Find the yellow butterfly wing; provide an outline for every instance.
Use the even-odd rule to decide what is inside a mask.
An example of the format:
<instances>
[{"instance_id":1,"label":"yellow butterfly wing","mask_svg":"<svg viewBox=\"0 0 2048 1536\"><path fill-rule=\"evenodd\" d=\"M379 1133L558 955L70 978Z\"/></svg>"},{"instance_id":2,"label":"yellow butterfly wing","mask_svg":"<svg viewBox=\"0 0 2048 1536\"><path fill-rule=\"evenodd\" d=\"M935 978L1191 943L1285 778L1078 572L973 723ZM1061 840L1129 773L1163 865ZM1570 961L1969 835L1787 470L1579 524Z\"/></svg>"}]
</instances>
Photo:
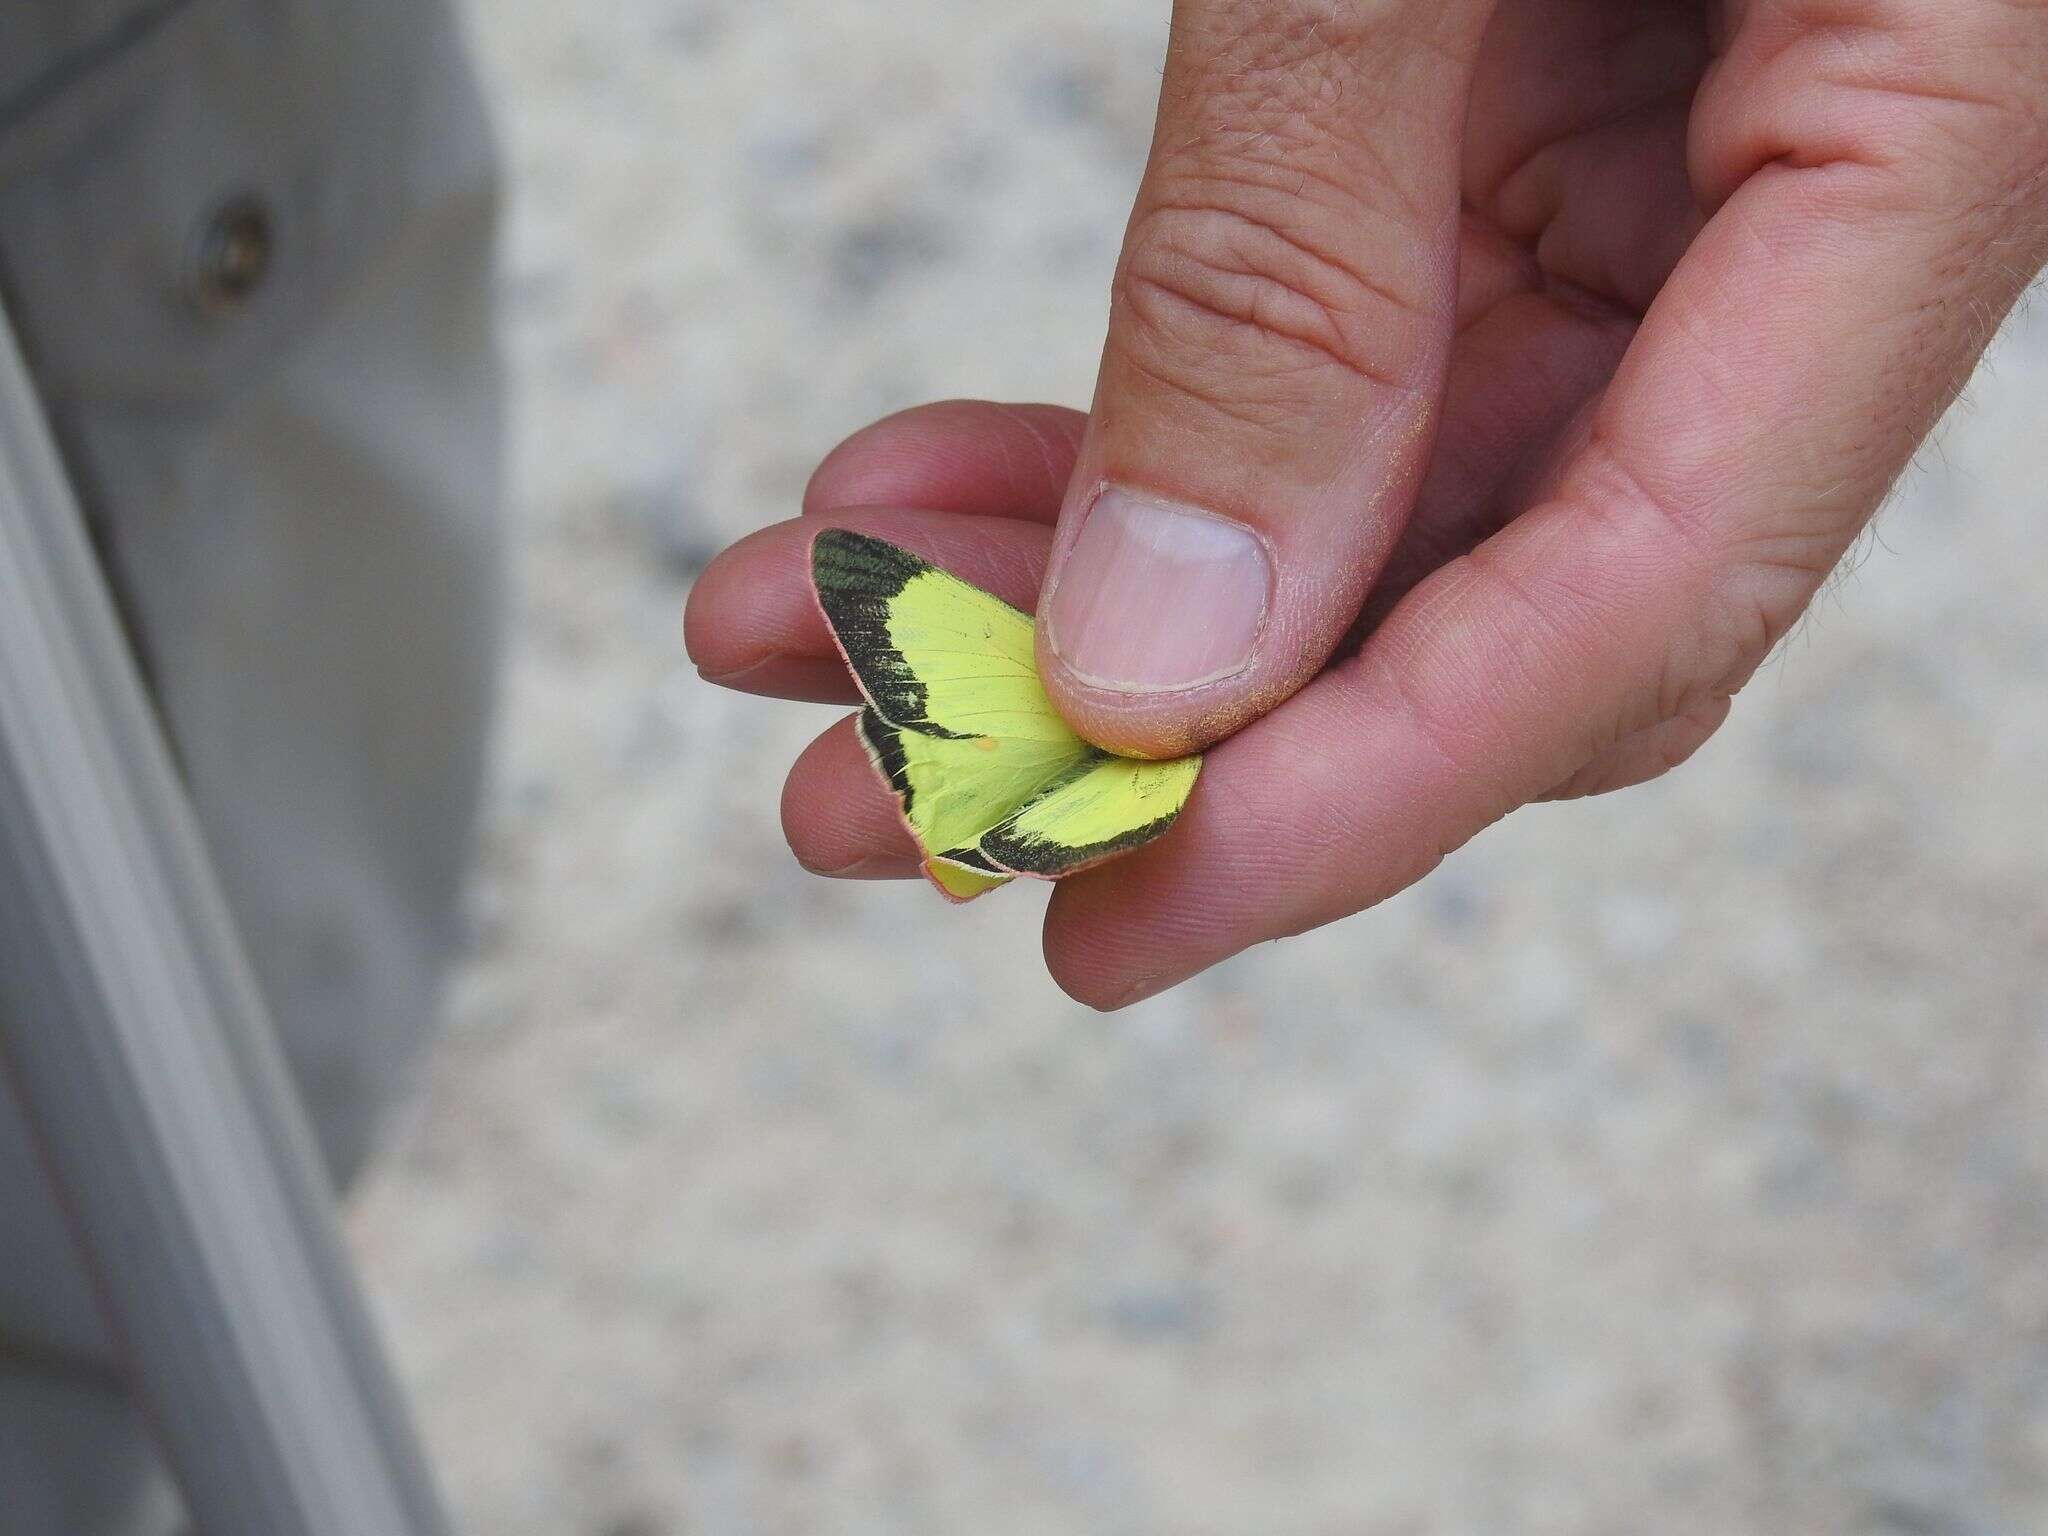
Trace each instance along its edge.
<instances>
[{"instance_id":1,"label":"yellow butterfly wing","mask_svg":"<svg viewBox=\"0 0 2048 1536\"><path fill-rule=\"evenodd\" d=\"M823 531L812 541L812 579L822 611L867 700L882 718L900 729L953 738L981 736L1010 740L1080 743L1047 700L1035 669L1032 619L997 598L880 539L836 529Z\"/></svg>"},{"instance_id":2,"label":"yellow butterfly wing","mask_svg":"<svg viewBox=\"0 0 2048 1536\"><path fill-rule=\"evenodd\" d=\"M811 546L812 579L821 610L869 705L858 718L859 735L925 857L925 872L950 900L970 900L1019 873L1053 879L1150 840L1170 826L1194 783L1199 757L1157 763L1112 757L1074 734L1055 711L1038 680L1033 653L1033 620L1003 602L882 540L837 529L821 531Z\"/></svg>"},{"instance_id":3,"label":"yellow butterfly wing","mask_svg":"<svg viewBox=\"0 0 2048 1536\"><path fill-rule=\"evenodd\" d=\"M976 846L994 867L1045 878L1058 878L1147 843L1163 833L1177 817L1192 790L1200 769L1199 755L1164 761L1146 761L1102 754L1063 782L1040 793L981 836Z\"/></svg>"},{"instance_id":4,"label":"yellow butterfly wing","mask_svg":"<svg viewBox=\"0 0 2048 1536\"><path fill-rule=\"evenodd\" d=\"M873 764L895 794L903 817L926 859L926 872L947 896L964 901L1012 878L1009 873L987 865L976 846L985 833L1071 774L1094 750L1076 737L1069 743L988 737L948 738L897 727L870 706L858 717L857 730Z\"/></svg>"}]
</instances>

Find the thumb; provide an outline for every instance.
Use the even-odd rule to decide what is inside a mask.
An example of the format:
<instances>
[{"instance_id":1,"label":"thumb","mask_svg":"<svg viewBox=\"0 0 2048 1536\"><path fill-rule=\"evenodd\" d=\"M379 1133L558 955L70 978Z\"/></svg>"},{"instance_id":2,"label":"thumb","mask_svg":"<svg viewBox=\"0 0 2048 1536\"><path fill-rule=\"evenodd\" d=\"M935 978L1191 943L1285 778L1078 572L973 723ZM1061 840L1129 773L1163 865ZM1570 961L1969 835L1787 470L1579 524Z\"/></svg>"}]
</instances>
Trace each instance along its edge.
<instances>
[{"instance_id":1,"label":"thumb","mask_svg":"<svg viewBox=\"0 0 2048 1536\"><path fill-rule=\"evenodd\" d=\"M1113 750L1167 756L1206 745L1274 706L1317 672L1346 630L1407 517L1428 451L1453 331L1457 273L1460 151L1469 75L1493 0L1176 0L1153 146L1115 277L1108 334L1088 430L1066 498L1040 607L1039 664L1051 697L1077 730Z\"/></svg>"}]
</instances>

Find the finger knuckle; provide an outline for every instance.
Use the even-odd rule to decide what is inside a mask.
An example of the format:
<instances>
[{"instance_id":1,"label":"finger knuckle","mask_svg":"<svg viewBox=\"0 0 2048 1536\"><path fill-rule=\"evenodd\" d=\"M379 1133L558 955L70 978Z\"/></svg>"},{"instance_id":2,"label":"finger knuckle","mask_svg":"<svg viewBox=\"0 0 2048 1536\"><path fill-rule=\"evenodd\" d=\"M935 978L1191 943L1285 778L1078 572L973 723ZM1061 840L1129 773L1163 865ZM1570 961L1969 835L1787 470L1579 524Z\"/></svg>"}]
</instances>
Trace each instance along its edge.
<instances>
[{"instance_id":1,"label":"finger knuckle","mask_svg":"<svg viewBox=\"0 0 2048 1536\"><path fill-rule=\"evenodd\" d=\"M1415 323L1421 305L1401 290L1358 271L1302 221L1213 194L1156 204L1134 222L1116 282L1117 342L1131 367L1240 414L1295 413L1325 397L1333 384L1407 392L1416 387Z\"/></svg>"},{"instance_id":2,"label":"finger knuckle","mask_svg":"<svg viewBox=\"0 0 2048 1536\"><path fill-rule=\"evenodd\" d=\"M1881 21L1828 15L1812 16L1781 62L1785 110L1843 147L1844 158L1897 171L1908 191L1976 189L2040 159L2044 138L2043 86L2048 84L2048 7L2031 0L1975 0L1900 8Z\"/></svg>"},{"instance_id":3,"label":"finger knuckle","mask_svg":"<svg viewBox=\"0 0 2048 1536\"><path fill-rule=\"evenodd\" d=\"M1680 716L1741 684L1789 632L1835 564L1852 531L1856 516L1819 491L1789 488L1767 510L1731 517L1725 507L1694 503L1634 471L1625 455L1596 435L1581 460L1571 497L1581 509L1609 526L1616 541L1641 552L1660 547L1665 553L1655 561L1676 609L1692 617L1674 631L1671 651L1657 658L1654 686L1645 690L1638 725Z\"/></svg>"}]
</instances>

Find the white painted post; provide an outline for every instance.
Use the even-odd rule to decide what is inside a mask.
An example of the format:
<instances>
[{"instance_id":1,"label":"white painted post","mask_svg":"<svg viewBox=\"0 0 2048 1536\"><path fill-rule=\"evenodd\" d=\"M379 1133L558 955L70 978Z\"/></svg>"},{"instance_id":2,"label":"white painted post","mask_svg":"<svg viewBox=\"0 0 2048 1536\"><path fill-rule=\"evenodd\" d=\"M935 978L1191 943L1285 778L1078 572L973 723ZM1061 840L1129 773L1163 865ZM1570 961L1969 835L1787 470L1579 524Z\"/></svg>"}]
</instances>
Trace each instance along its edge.
<instances>
[{"instance_id":1,"label":"white painted post","mask_svg":"<svg viewBox=\"0 0 2048 1536\"><path fill-rule=\"evenodd\" d=\"M193 1527L207 1536L445 1536L448 1526L335 1225L331 1193L154 714L143 690L15 339L0 313L0 1057L70 1214L139 1398L184 1494Z\"/></svg>"}]
</instances>

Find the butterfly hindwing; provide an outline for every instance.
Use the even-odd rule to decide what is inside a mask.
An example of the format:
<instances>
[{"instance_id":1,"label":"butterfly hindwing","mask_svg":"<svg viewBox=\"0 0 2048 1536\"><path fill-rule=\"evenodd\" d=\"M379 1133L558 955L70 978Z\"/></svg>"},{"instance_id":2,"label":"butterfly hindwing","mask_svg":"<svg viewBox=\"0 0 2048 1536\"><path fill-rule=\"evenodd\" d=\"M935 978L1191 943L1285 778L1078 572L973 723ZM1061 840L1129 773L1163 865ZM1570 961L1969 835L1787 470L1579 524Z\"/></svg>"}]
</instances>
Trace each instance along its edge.
<instances>
[{"instance_id":1,"label":"butterfly hindwing","mask_svg":"<svg viewBox=\"0 0 2048 1536\"><path fill-rule=\"evenodd\" d=\"M926 862L925 873L942 894L954 902L965 903L1016 878L1008 873L990 873L949 860L934 858Z\"/></svg>"},{"instance_id":2,"label":"butterfly hindwing","mask_svg":"<svg viewBox=\"0 0 2048 1536\"><path fill-rule=\"evenodd\" d=\"M1153 840L1173 823L1186 801L1200 769L1199 755L1164 761L1143 761L1099 754L1096 759L1059 784L1034 797L979 838L978 847L993 865L1019 873L1054 879Z\"/></svg>"},{"instance_id":3,"label":"butterfly hindwing","mask_svg":"<svg viewBox=\"0 0 2048 1536\"><path fill-rule=\"evenodd\" d=\"M975 847L986 832L1071 775L1095 751L1077 737L1066 743L935 736L891 724L871 706L860 714L857 729L872 761L897 797L901 813L928 859L949 859L968 866L985 862Z\"/></svg>"}]
</instances>

